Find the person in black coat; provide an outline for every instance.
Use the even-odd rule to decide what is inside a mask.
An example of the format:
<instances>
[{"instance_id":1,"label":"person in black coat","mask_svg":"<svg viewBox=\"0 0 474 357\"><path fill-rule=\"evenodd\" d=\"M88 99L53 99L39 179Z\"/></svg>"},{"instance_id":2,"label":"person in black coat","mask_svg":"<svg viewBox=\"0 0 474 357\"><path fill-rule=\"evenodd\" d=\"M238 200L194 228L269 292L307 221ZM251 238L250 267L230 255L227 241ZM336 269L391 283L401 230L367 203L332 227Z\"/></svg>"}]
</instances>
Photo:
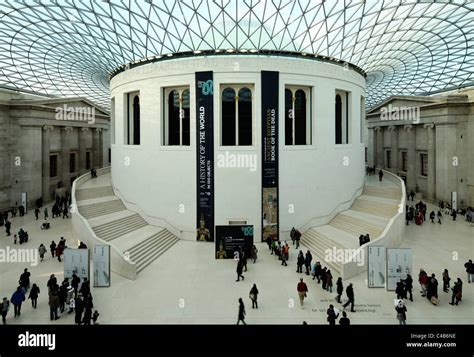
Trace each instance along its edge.
<instances>
[{"instance_id":1,"label":"person in black coat","mask_svg":"<svg viewBox=\"0 0 474 357\"><path fill-rule=\"evenodd\" d=\"M245 307L242 298L239 298L239 308L238 317L237 326L241 320L243 324L246 325L245 320L245 314L246 316Z\"/></svg>"},{"instance_id":2,"label":"person in black coat","mask_svg":"<svg viewBox=\"0 0 474 357\"><path fill-rule=\"evenodd\" d=\"M51 254L53 258L55 257L55 253L56 247L57 246L55 242L53 240L51 244L50 243L50 248Z\"/></svg>"},{"instance_id":3,"label":"person in black coat","mask_svg":"<svg viewBox=\"0 0 474 357\"><path fill-rule=\"evenodd\" d=\"M243 269L243 265L242 260L239 260L237 264L237 268L236 270L237 274L237 278L236 282L240 281L240 277L242 277L242 280L244 280L244 276L242 275Z\"/></svg>"},{"instance_id":4,"label":"person in black coat","mask_svg":"<svg viewBox=\"0 0 474 357\"><path fill-rule=\"evenodd\" d=\"M436 215L434 211L431 211L429 218L430 218L432 224L433 222L434 224L434 220L436 216Z\"/></svg>"},{"instance_id":5,"label":"person in black coat","mask_svg":"<svg viewBox=\"0 0 474 357\"><path fill-rule=\"evenodd\" d=\"M28 299L31 299L32 305L32 306L35 310L37 307L37 301L40 291L39 287L35 284L33 284L32 288L29 294Z\"/></svg>"},{"instance_id":6,"label":"person in black coat","mask_svg":"<svg viewBox=\"0 0 474 357\"><path fill-rule=\"evenodd\" d=\"M400 301L396 307L395 308L395 309L397 313L397 318L399 321L400 325L406 325L406 314L407 310L405 305L404 305L402 301Z\"/></svg>"},{"instance_id":7,"label":"person in black coat","mask_svg":"<svg viewBox=\"0 0 474 357\"><path fill-rule=\"evenodd\" d=\"M305 256L305 262L304 262L306 270L306 275L310 275L311 265L312 259L312 255L309 250L308 250Z\"/></svg>"},{"instance_id":8,"label":"person in black coat","mask_svg":"<svg viewBox=\"0 0 474 357\"><path fill-rule=\"evenodd\" d=\"M346 289L346 293L348 300L343 306L343 308L344 308L350 304L351 304L351 312L355 312L354 307L354 295L353 286L351 282L347 287Z\"/></svg>"},{"instance_id":9,"label":"person in black coat","mask_svg":"<svg viewBox=\"0 0 474 357\"><path fill-rule=\"evenodd\" d=\"M300 251L297 258L297 273L302 273L302 267L305 261L305 258L303 253L300 249Z\"/></svg>"},{"instance_id":10,"label":"person in black coat","mask_svg":"<svg viewBox=\"0 0 474 357\"><path fill-rule=\"evenodd\" d=\"M413 301L412 288L413 290L413 280L410 274L407 274L407 276L405 280L404 279L405 289L405 297L406 297L408 293L410 297L409 296L410 301Z\"/></svg>"},{"instance_id":11,"label":"person in black coat","mask_svg":"<svg viewBox=\"0 0 474 357\"><path fill-rule=\"evenodd\" d=\"M337 280L336 285L336 291L338 295L337 294L336 301L339 303L341 303L341 298L343 291L343 286L342 279L340 276Z\"/></svg>"},{"instance_id":12,"label":"person in black coat","mask_svg":"<svg viewBox=\"0 0 474 357\"><path fill-rule=\"evenodd\" d=\"M397 299L404 299L405 297L405 292L404 285L402 281L396 283L396 288L395 292L397 297Z\"/></svg>"},{"instance_id":13,"label":"person in black coat","mask_svg":"<svg viewBox=\"0 0 474 357\"><path fill-rule=\"evenodd\" d=\"M11 232L10 233L11 226L11 222L8 220L7 219L5 223L6 235L9 236L10 236Z\"/></svg>"},{"instance_id":14,"label":"person in black coat","mask_svg":"<svg viewBox=\"0 0 474 357\"><path fill-rule=\"evenodd\" d=\"M67 298L69 283L69 279L67 278L65 278L61 285L59 289L58 297L59 297L60 308L60 312L63 313L65 309L65 306Z\"/></svg>"},{"instance_id":15,"label":"person in black coat","mask_svg":"<svg viewBox=\"0 0 474 357\"><path fill-rule=\"evenodd\" d=\"M19 285L24 288L25 292L29 289L30 283L30 278L31 274L29 273L27 268L25 268L19 279Z\"/></svg>"},{"instance_id":16,"label":"person in black coat","mask_svg":"<svg viewBox=\"0 0 474 357\"><path fill-rule=\"evenodd\" d=\"M322 287L325 291L326 290L327 278L327 269L328 268L324 267L321 272L320 277L322 281Z\"/></svg>"},{"instance_id":17,"label":"person in black coat","mask_svg":"<svg viewBox=\"0 0 474 357\"><path fill-rule=\"evenodd\" d=\"M78 289L80 281L80 279L75 273L72 275L71 284L71 285L74 290L74 296L77 297Z\"/></svg>"},{"instance_id":18,"label":"person in black coat","mask_svg":"<svg viewBox=\"0 0 474 357\"><path fill-rule=\"evenodd\" d=\"M342 312L342 316L339 320L339 324L342 325L350 325L350 320L347 316L346 312L344 311Z\"/></svg>"},{"instance_id":19,"label":"person in black coat","mask_svg":"<svg viewBox=\"0 0 474 357\"><path fill-rule=\"evenodd\" d=\"M329 325L335 325L336 320L338 316L335 311L334 308L335 307L331 304L327 310L327 320L329 323Z\"/></svg>"},{"instance_id":20,"label":"person in black coat","mask_svg":"<svg viewBox=\"0 0 474 357\"><path fill-rule=\"evenodd\" d=\"M83 297L87 297L90 292L90 283L87 278L84 278L84 280L81 286L80 291L80 292Z\"/></svg>"},{"instance_id":21,"label":"person in black coat","mask_svg":"<svg viewBox=\"0 0 474 357\"><path fill-rule=\"evenodd\" d=\"M84 303L81 297L79 295L76 299L75 297L75 323L79 325L82 323L82 316L84 309Z\"/></svg>"}]
</instances>

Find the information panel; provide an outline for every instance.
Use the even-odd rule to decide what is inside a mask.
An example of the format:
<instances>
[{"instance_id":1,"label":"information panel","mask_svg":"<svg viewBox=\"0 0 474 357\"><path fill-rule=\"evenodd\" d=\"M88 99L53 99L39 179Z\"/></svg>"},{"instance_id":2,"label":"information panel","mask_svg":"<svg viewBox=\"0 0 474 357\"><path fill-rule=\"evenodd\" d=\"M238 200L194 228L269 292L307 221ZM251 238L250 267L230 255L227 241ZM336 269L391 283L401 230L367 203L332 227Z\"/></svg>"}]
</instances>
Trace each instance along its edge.
<instances>
[{"instance_id":1,"label":"information panel","mask_svg":"<svg viewBox=\"0 0 474 357\"><path fill-rule=\"evenodd\" d=\"M216 259L239 259L237 252L239 251L239 247L245 251L246 256L250 259L251 249L254 243L253 240L253 225L224 225L222 226L216 226L216 246L216 254L215 255Z\"/></svg>"},{"instance_id":2,"label":"information panel","mask_svg":"<svg viewBox=\"0 0 474 357\"><path fill-rule=\"evenodd\" d=\"M266 241L269 236L274 240L277 240L279 236L278 181L278 116L279 90L279 72L267 71L262 71L261 75L262 91L261 111L262 115L262 241Z\"/></svg>"},{"instance_id":3,"label":"information panel","mask_svg":"<svg viewBox=\"0 0 474 357\"><path fill-rule=\"evenodd\" d=\"M64 251L64 277L71 279L73 274L76 274L81 280L85 278L89 278L89 249L78 249L66 248Z\"/></svg>"},{"instance_id":4,"label":"information panel","mask_svg":"<svg viewBox=\"0 0 474 357\"><path fill-rule=\"evenodd\" d=\"M368 288L376 288L385 287L386 279L386 264L385 247L381 246L370 246L367 248L367 252L368 280Z\"/></svg>"},{"instance_id":5,"label":"information panel","mask_svg":"<svg viewBox=\"0 0 474 357\"><path fill-rule=\"evenodd\" d=\"M93 265L94 283L94 287L108 287L111 285L110 282L110 245L95 245L93 251Z\"/></svg>"},{"instance_id":6,"label":"information panel","mask_svg":"<svg viewBox=\"0 0 474 357\"><path fill-rule=\"evenodd\" d=\"M214 241L214 165L213 158L214 154L213 131L213 71L206 72L196 72L195 76L196 84L196 143L197 161L196 165L197 171L197 228L196 237L197 241Z\"/></svg>"},{"instance_id":7,"label":"information panel","mask_svg":"<svg viewBox=\"0 0 474 357\"><path fill-rule=\"evenodd\" d=\"M387 264L387 274L386 272L387 280L387 290L396 290L396 283L400 281L400 279L406 280L407 274L412 274L412 255L411 248L386 248Z\"/></svg>"}]
</instances>

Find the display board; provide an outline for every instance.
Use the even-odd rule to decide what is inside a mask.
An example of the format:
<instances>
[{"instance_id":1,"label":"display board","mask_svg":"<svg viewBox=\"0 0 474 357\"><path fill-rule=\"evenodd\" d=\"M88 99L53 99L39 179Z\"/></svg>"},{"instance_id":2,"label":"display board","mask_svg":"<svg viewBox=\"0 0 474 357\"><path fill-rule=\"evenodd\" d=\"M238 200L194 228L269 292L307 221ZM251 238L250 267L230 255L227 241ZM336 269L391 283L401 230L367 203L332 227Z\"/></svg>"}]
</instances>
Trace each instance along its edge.
<instances>
[{"instance_id":1,"label":"display board","mask_svg":"<svg viewBox=\"0 0 474 357\"><path fill-rule=\"evenodd\" d=\"M93 249L93 261L94 287L109 287L111 274L110 273L110 245L95 245Z\"/></svg>"},{"instance_id":2,"label":"display board","mask_svg":"<svg viewBox=\"0 0 474 357\"><path fill-rule=\"evenodd\" d=\"M64 251L64 277L71 279L74 272L81 280L84 278L89 278L89 249L78 249L66 248Z\"/></svg>"},{"instance_id":3,"label":"display board","mask_svg":"<svg viewBox=\"0 0 474 357\"><path fill-rule=\"evenodd\" d=\"M197 222L196 241L214 241L214 162L213 119L213 71L195 73L196 87L196 146L197 160L196 164L197 172Z\"/></svg>"},{"instance_id":4,"label":"display board","mask_svg":"<svg viewBox=\"0 0 474 357\"><path fill-rule=\"evenodd\" d=\"M262 117L262 236L261 238L264 242L269 236L274 240L278 240L279 236L278 178L278 114L279 92L279 72L267 71L262 71L261 75L262 91L261 109Z\"/></svg>"},{"instance_id":5,"label":"display board","mask_svg":"<svg viewBox=\"0 0 474 357\"><path fill-rule=\"evenodd\" d=\"M253 225L224 225L215 227L215 259L239 259L238 251L240 247L244 249L247 258L250 258L251 249L254 243L253 229Z\"/></svg>"},{"instance_id":6,"label":"display board","mask_svg":"<svg viewBox=\"0 0 474 357\"><path fill-rule=\"evenodd\" d=\"M386 251L387 271L386 273L387 281L386 288L391 291L396 289L396 283L400 281L400 279L406 280L407 274L412 274L412 253L411 248L387 248Z\"/></svg>"},{"instance_id":7,"label":"display board","mask_svg":"<svg viewBox=\"0 0 474 357\"><path fill-rule=\"evenodd\" d=\"M369 246L367 247L368 285L369 288L378 288L385 287L386 279L386 258L385 247L381 246Z\"/></svg>"}]
</instances>

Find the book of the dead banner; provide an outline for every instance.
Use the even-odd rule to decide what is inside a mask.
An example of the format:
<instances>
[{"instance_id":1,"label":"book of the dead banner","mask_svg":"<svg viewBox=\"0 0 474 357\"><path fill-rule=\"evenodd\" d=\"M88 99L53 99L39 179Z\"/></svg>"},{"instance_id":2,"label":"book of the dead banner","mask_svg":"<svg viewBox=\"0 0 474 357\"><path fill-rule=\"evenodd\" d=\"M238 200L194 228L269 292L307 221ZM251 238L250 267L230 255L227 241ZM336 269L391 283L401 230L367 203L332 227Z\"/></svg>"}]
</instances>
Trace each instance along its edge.
<instances>
[{"instance_id":1,"label":"book of the dead banner","mask_svg":"<svg viewBox=\"0 0 474 357\"><path fill-rule=\"evenodd\" d=\"M267 71L262 71L261 75L262 91L262 99L261 103L262 107L262 241L266 240L269 235L274 240L278 239L279 234L278 219L278 123L279 82L279 72Z\"/></svg>"},{"instance_id":2,"label":"book of the dead banner","mask_svg":"<svg viewBox=\"0 0 474 357\"><path fill-rule=\"evenodd\" d=\"M196 239L199 241L214 241L214 167L213 158L214 154L213 135L213 71L207 72L196 72L196 131L197 135L196 139L197 165L197 226Z\"/></svg>"}]
</instances>

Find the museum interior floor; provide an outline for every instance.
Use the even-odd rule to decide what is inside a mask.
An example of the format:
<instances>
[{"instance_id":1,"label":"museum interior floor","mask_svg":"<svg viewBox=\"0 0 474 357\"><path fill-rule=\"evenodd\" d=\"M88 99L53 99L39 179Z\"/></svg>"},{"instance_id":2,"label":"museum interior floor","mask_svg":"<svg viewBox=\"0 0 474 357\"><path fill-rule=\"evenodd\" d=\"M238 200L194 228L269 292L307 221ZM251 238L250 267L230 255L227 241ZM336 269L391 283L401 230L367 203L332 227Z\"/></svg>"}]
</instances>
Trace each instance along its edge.
<instances>
[{"instance_id":1,"label":"museum interior floor","mask_svg":"<svg viewBox=\"0 0 474 357\"><path fill-rule=\"evenodd\" d=\"M282 267L275 256L271 256L266 244L258 244L259 254L255 264L249 261L244 281L236 282L235 264L233 260L218 261L213 258L214 244L179 241L139 275L136 281L131 281L112 273L112 286L108 288L93 288L94 306L100 313L99 323L104 324L231 324L236 323L239 297L243 297L246 307L248 324L301 324L303 320L311 324L326 324L326 309L332 302L339 310L342 306L335 301L336 292L328 293L307 276L296 273L296 255L294 249L290 249L290 259L287 267ZM413 249L414 302L407 302L407 324L474 324L474 283L468 284L463 264L474 255L474 227L459 216L455 223L450 217L444 217L442 225L427 222L421 226L409 224L402 246ZM10 297L17 286L19 276L25 267L29 268L32 283L37 283L41 290L36 311L28 300L24 302L21 317L13 318L13 306L7 317L7 324L74 324L73 316L65 314L57 321L50 323L46 283L50 274L54 273L62 282L63 266L48 254L47 258L36 266L23 263L0 262L0 297ZM398 324L393 301L396 295L381 288L367 288L366 273L343 282L345 287L350 281L354 284L356 313L347 312L352 324ZM45 231L40 230L41 220L35 222L33 211L24 216L12 219L12 232L17 232L20 227L29 232L30 241L16 248L35 249L42 243L46 246L64 236L70 246L74 246L71 219L51 219L52 229ZM440 306L433 306L427 299L420 296L417 275L420 268L424 268L429 274L435 273L438 279ZM446 267L449 271L453 282L459 276L463 281L463 300L458 307L449 305L451 294L442 292L441 273ZM296 287L300 275L307 282L309 290L304 309L300 309ZM252 310L248 292L255 282L260 292L258 310ZM0 250L13 245L13 237L6 237L3 226L0 235Z\"/></svg>"}]
</instances>

